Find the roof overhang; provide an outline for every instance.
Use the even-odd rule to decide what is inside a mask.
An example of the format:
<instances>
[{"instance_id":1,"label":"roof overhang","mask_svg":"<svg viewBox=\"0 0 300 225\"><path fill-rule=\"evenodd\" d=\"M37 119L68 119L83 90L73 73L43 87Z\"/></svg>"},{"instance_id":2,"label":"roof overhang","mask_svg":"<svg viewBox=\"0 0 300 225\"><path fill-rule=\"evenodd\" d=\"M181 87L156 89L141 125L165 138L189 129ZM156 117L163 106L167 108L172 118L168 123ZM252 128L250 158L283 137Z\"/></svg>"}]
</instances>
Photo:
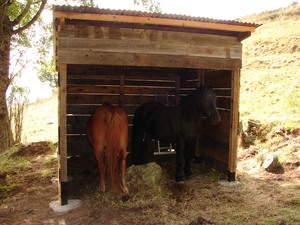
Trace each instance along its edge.
<instances>
[{"instance_id":1,"label":"roof overhang","mask_svg":"<svg viewBox=\"0 0 300 225\"><path fill-rule=\"evenodd\" d=\"M247 23L229 20L217 20L208 18L177 15L170 14L150 13L142 12L138 11L120 10L100 9L96 8L84 7L58 6L54 6L53 11L54 18L67 19L73 20L96 21L113 22L120 23L150 25L166 26L176 28L192 28L194 29L236 32L241 39L243 39L251 35L251 33L255 31L256 28L260 26L259 24Z\"/></svg>"}]
</instances>

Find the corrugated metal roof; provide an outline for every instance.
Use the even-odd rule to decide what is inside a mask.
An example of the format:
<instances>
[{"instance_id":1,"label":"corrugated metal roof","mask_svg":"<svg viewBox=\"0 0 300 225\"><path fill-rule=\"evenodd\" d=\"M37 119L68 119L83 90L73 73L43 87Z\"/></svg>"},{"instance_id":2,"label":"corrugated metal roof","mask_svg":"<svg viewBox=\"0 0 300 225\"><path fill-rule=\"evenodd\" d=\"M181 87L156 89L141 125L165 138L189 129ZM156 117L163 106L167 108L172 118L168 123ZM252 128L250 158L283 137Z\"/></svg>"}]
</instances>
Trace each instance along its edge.
<instances>
[{"instance_id":1,"label":"corrugated metal roof","mask_svg":"<svg viewBox=\"0 0 300 225\"><path fill-rule=\"evenodd\" d=\"M203 17L197 17L182 15L174 14L154 13L150 13L141 11L125 10L115 10L109 9L97 8L82 6L76 7L78 6L65 6L67 5L60 6L56 5L52 7L55 12L63 12L84 13L97 14L116 15L125 16L148 17L153 18L170 19L186 21L190 21L210 23L220 24L233 25L249 27L253 27L256 28L260 26L260 24L249 23L231 20L222 20Z\"/></svg>"}]
</instances>

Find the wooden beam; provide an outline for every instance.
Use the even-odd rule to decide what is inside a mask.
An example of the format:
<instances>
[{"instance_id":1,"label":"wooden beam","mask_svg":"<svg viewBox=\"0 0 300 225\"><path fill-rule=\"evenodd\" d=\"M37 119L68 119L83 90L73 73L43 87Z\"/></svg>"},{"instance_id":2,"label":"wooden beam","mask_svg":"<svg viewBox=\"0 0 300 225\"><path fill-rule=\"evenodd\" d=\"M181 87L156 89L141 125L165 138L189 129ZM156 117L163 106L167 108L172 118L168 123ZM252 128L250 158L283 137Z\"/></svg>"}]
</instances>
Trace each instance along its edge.
<instances>
[{"instance_id":1,"label":"wooden beam","mask_svg":"<svg viewBox=\"0 0 300 225\"><path fill-rule=\"evenodd\" d=\"M121 53L114 52L90 51L82 51L60 50L58 56L58 62L66 64L100 65L123 66L140 66L151 67L184 68L221 69L230 70L232 69L241 68L241 59L232 59L216 58L182 55L175 56L173 55L147 54L139 53L129 53L125 52Z\"/></svg>"},{"instance_id":2,"label":"wooden beam","mask_svg":"<svg viewBox=\"0 0 300 225\"><path fill-rule=\"evenodd\" d=\"M237 37L217 35L198 33L181 32L177 31L159 30L154 30L142 28L109 27L103 26L75 25L65 24L64 29L59 32L59 37L64 38L84 38L99 39L122 40L128 40L159 42L164 42L167 44L187 45L219 46L224 47L241 46L241 42L238 42Z\"/></svg>"},{"instance_id":3,"label":"wooden beam","mask_svg":"<svg viewBox=\"0 0 300 225\"><path fill-rule=\"evenodd\" d=\"M118 52L122 53L125 52L138 53L159 54L164 55L166 54L178 56L184 55L204 57L231 59L242 59L242 47L240 43L231 45L231 46L224 44L224 46L216 46L211 43L199 43L195 44L184 42L169 42L166 40L157 41L141 40L119 40L105 39L83 38L72 38L60 37L58 40L58 51L70 50L71 51L78 51L78 53L86 51L95 52L99 51L108 52Z\"/></svg>"},{"instance_id":4,"label":"wooden beam","mask_svg":"<svg viewBox=\"0 0 300 225\"><path fill-rule=\"evenodd\" d=\"M59 193L60 201L61 205L66 205L68 202L66 185L68 180L67 175L67 142L66 135L67 137L66 108L66 88L67 68L66 64L60 64L59 67L59 103L58 101L59 107L58 106L59 111L58 115L59 133L59 141L58 158L59 180Z\"/></svg>"},{"instance_id":5,"label":"wooden beam","mask_svg":"<svg viewBox=\"0 0 300 225\"><path fill-rule=\"evenodd\" d=\"M235 178L231 174L235 174L237 165L237 158L238 138L238 134L239 112L239 105L240 83L240 71L241 70L237 69L232 71L231 78L231 87L232 95L231 93L232 98L231 103L231 118L229 142L229 160L228 165L229 181L234 181Z\"/></svg>"},{"instance_id":6,"label":"wooden beam","mask_svg":"<svg viewBox=\"0 0 300 225\"><path fill-rule=\"evenodd\" d=\"M183 20L163 18L156 18L144 16L131 16L125 15L103 14L84 13L68 12L64 12L54 11L54 17L57 18L75 19L79 20L98 21L115 22L130 23L143 24L162 25L180 27L184 27L197 28L215 30L220 30L240 32L249 32L247 31L254 32L256 27L251 26L247 26L227 24L208 22L197 21Z\"/></svg>"}]
</instances>

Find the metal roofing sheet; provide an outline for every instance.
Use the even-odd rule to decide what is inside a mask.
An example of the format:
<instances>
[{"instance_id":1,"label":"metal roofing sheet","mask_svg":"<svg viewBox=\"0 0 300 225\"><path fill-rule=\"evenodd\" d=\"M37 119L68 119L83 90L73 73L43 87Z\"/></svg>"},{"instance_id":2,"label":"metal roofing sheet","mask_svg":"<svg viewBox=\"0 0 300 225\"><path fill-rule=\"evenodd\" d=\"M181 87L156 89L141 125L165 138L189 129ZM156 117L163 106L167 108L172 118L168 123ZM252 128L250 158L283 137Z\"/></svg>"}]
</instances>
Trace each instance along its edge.
<instances>
[{"instance_id":1,"label":"metal roofing sheet","mask_svg":"<svg viewBox=\"0 0 300 225\"><path fill-rule=\"evenodd\" d=\"M259 24L249 23L231 20L222 20L203 17L197 17L182 15L174 14L154 13L150 13L141 11L127 10L115 10L109 9L97 8L82 6L65 6L67 5L60 6L56 5L52 7L55 12L63 12L86 13L97 14L118 15L127 16L148 17L153 18L170 19L188 21L202 22L219 24L236 25L241 26L252 27L256 28L260 26Z\"/></svg>"}]
</instances>

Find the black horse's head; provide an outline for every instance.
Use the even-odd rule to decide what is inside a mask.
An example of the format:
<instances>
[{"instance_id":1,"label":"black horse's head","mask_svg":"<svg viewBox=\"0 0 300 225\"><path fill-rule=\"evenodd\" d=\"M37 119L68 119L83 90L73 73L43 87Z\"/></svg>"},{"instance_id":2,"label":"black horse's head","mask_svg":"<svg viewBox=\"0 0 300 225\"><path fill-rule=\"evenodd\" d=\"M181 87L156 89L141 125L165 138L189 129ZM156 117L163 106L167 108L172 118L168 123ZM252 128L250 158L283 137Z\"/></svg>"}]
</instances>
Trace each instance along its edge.
<instances>
[{"instance_id":1,"label":"black horse's head","mask_svg":"<svg viewBox=\"0 0 300 225\"><path fill-rule=\"evenodd\" d=\"M214 125L219 123L221 119L219 113L217 109L216 100L217 99L215 94L212 88L210 87L204 86L200 86L197 91L198 91L200 96L199 95L198 100L197 107L198 111L204 113L204 114L209 120L211 124L215 124Z\"/></svg>"}]
</instances>

